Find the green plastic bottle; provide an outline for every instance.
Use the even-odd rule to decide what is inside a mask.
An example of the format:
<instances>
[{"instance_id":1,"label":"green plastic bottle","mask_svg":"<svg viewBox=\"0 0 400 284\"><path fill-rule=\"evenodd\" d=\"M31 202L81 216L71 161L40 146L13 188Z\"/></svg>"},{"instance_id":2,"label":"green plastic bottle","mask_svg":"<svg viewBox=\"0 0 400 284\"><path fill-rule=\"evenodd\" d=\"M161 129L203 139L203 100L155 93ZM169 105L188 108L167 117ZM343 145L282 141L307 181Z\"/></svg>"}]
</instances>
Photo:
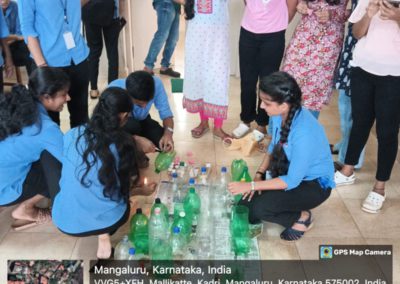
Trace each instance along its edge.
<instances>
[{"instance_id":1,"label":"green plastic bottle","mask_svg":"<svg viewBox=\"0 0 400 284\"><path fill-rule=\"evenodd\" d=\"M231 171L232 181L236 181L236 182L240 181L244 171L244 168L247 167L247 163L242 159L238 160L236 159L232 161L231 167Z\"/></svg>"},{"instance_id":2,"label":"green plastic bottle","mask_svg":"<svg viewBox=\"0 0 400 284\"><path fill-rule=\"evenodd\" d=\"M129 239L135 246L137 253L146 254L150 253L149 252L149 245L148 224L148 220L147 216L142 213L142 209L138 208L135 215L131 218L130 224L130 228Z\"/></svg>"},{"instance_id":3,"label":"green plastic bottle","mask_svg":"<svg viewBox=\"0 0 400 284\"><path fill-rule=\"evenodd\" d=\"M170 151L172 152L160 152L156 158L155 161L155 172L158 173L167 170L173 161L175 157L176 153L175 151Z\"/></svg>"},{"instance_id":4,"label":"green plastic bottle","mask_svg":"<svg viewBox=\"0 0 400 284\"><path fill-rule=\"evenodd\" d=\"M156 208L160 208L161 213L164 217L165 216L167 222L169 219L169 212L167 207L161 202L160 198L156 198L154 203L151 209L151 215L153 215Z\"/></svg>"},{"instance_id":5,"label":"green plastic bottle","mask_svg":"<svg viewBox=\"0 0 400 284\"><path fill-rule=\"evenodd\" d=\"M243 172L241 176L239 181L242 182L251 182L252 180L252 179L248 171L248 167L246 165L243 170ZM236 204L241 200L242 196L242 194L237 194L239 195L235 195L234 200Z\"/></svg>"},{"instance_id":6,"label":"green plastic bottle","mask_svg":"<svg viewBox=\"0 0 400 284\"><path fill-rule=\"evenodd\" d=\"M172 226L172 234L175 227L178 227L180 230L180 234L184 236L184 237L187 242L190 240L191 234L191 225L187 217L185 212L181 211L177 217L177 218L174 219Z\"/></svg>"},{"instance_id":7,"label":"green plastic bottle","mask_svg":"<svg viewBox=\"0 0 400 284\"><path fill-rule=\"evenodd\" d=\"M191 220L192 225L197 225L197 218L200 213L201 206L201 202L200 198L196 192L194 187L190 187L188 192L183 201L185 213L188 215L189 220Z\"/></svg>"}]
</instances>

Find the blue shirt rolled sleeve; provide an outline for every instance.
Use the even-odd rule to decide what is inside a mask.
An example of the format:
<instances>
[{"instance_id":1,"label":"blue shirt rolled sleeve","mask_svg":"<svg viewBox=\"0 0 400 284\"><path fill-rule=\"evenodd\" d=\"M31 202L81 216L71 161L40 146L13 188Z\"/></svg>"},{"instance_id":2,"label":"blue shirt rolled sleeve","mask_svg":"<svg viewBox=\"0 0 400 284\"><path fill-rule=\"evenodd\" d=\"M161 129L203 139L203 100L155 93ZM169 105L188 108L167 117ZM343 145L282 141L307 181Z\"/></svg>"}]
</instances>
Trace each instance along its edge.
<instances>
[{"instance_id":1,"label":"blue shirt rolled sleeve","mask_svg":"<svg viewBox=\"0 0 400 284\"><path fill-rule=\"evenodd\" d=\"M34 37L38 37L38 34L35 28L35 1L20 1L22 0L18 1L19 11L21 11L20 23L23 34L26 41L27 42L28 35L29 36Z\"/></svg>"},{"instance_id":2,"label":"blue shirt rolled sleeve","mask_svg":"<svg viewBox=\"0 0 400 284\"><path fill-rule=\"evenodd\" d=\"M154 76L155 88L154 104L157 109L159 113L160 118L163 120L170 117L173 117L173 114L170 108L167 95L164 87L162 82L160 78Z\"/></svg>"},{"instance_id":3,"label":"blue shirt rolled sleeve","mask_svg":"<svg viewBox=\"0 0 400 284\"><path fill-rule=\"evenodd\" d=\"M287 175L279 176L288 186L285 190L290 190L297 187L305 178L310 167L310 160L313 156L313 150L311 146L310 148L312 137L304 133L300 135L295 135L291 138L296 142L290 145L291 148L290 163ZM285 145L284 148L288 146Z\"/></svg>"}]
</instances>

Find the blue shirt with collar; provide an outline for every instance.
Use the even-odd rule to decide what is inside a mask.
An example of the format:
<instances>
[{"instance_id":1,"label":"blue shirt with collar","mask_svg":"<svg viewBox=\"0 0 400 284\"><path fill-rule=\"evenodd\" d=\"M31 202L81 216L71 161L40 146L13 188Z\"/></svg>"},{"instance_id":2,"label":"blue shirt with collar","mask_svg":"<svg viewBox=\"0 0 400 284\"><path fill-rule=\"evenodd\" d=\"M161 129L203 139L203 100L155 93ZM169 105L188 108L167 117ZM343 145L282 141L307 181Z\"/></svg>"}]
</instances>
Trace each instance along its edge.
<instances>
[{"instance_id":1,"label":"blue shirt with collar","mask_svg":"<svg viewBox=\"0 0 400 284\"><path fill-rule=\"evenodd\" d=\"M100 160L91 168L85 180L91 183L88 188L81 184L81 178L84 171L82 155L83 151L87 148L87 143L84 138L80 139L78 145L78 152L76 143L79 136L84 132L84 126L80 126L72 129L65 134L64 139L64 146L62 162L62 170L59 193L56 195L52 209L52 218L54 223L61 231L71 234L77 234L105 228L111 226L121 219L127 209L127 204L122 197L119 201L113 200L103 195L104 186L100 182L98 178L99 170L102 164ZM118 156L115 145L111 145L110 149L118 164Z\"/></svg>"},{"instance_id":2,"label":"blue shirt with collar","mask_svg":"<svg viewBox=\"0 0 400 284\"><path fill-rule=\"evenodd\" d=\"M54 67L62 67L71 66L72 62L76 65L82 62L88 57L89 51L85 41L81 34L81 5L80 0L18 0L18 4L20 15L21 30L26 42L28 37L36 37L39 41L42 52L47 64ZM64 38L64 33L71 32L76 46L68 50ZM66 21L64 18L64 11L66 11Z\"/></svg>"},{"instance_id":3,"label":"blue shirt with collar","mask_svg":"<svg viewBox=\"0 0 400 284\"><path fill-rule=\"evenodd\" d=\"M9 36L9 32L6 21L5 20L3 13L0 13L0 38L7 38ZM4 65L4 61L3 57L0 52L0 67ZM1 48L0 50L1 52Z\"/></svg>"},{"instance_id":4,"label":"blue shirt with collar","mask_svg":"<svg viewBox=\"0 0 400 284\"><path fill-rule=\"evenodd\" d=\"M148 102L145 108L143 108L135 104L132 111L132 117L138 120L144 120L149 114L150 109L154 102L154 104L159 113L160 119L163 120L170 117L173 117L173 114L170 108L167 95L164 88L163 84L160 78L153 76L154 81L155 85L155 93L153 99ZM119 79L112 81L109 85L109 87L118 87L126 89L126 79Z\"/></svg>"},{"instance_id":5,"label":"blue shirt with collar","mask_svg":"<svg viewBox=\"0 0 400 284\"><path fill-rule=\"evenodd\" d=\"M303 107L301 111L297 111L291 126L287 142L282 146L290 163L287 175L279 176L288 186L286 190L290 190L296 188L302 181L317 180L324 189L335 187L334 178L334 168L328 140L326 136L323 128L311 113L307 109ZM271 116L273 128L272 139L267 152L271 154L275 145L279 143L282 119L282 116Z\"/></svg>"},{"instance_id":6,"label":"blue shirt with collar","mask_svg":"<svg viewBox=\"0 0 400 284\"><path fill-rule=\"evenodd\" d=\"M20 25L18 13L18 6L16 2L14 1L10 1L9 5L5 11L4 14L5 18L10 34L21 35L22 35L20 27Z\"/></svg>"},{"instance_id":7,"label":"blue shirt with collar","mask_svg":"<svg viewBox=\"0 0 400 284\"><path fill-rule=\"evenodd\" d=\"M33 162L38 161L42 152L46 150L57 159L61 162L63 147L63 134L57 124L52 121L43 105L38 102L39 114L39 118L38 122L30 126L24 127L20 135L13 135L0 142L0 205L10 204L21 196L24 182Z\"/></svg>"}]
</instances>

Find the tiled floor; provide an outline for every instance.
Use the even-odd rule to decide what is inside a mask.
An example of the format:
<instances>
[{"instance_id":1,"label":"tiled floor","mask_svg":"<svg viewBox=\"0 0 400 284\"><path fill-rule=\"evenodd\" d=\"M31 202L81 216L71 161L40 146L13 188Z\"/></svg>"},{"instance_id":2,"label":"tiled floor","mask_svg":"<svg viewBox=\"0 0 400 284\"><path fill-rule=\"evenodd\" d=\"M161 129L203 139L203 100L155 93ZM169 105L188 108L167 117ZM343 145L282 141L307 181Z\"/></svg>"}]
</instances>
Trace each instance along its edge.
<instances>
[{"instance_id":1,"label":"tiled floor","mask_svg":"<svg viewBox=\"0 0 400 284\"><path fill-rule=\"evenodd\" d=\"M315 227L305 235L303 239L295 243L283 243L278 236L282 228L273 224L266 224L264 233L259 239L262 259L318 259L318 245L323 244L383 244L394 245L394 279L396 283L400 283L400 223L399 219L400 211L400 164L396 162L393 172L392 180L388 183L387 192L388 198L381 213L376 215L364 213L360 208L360 204L373 185L374 171L376 164L376 150L377 144L375 135L371 134L367 147L365 167L357 173L357 181L354 185L344 187L334 190L330 198L321 206L313 211L315 218ZM95 258L97 242L96 237L78 238L69 237L61 233L51 224L45 225L20 232L14 232L9 228L12 221L10 214L12 208L0 208L0 283L5 283L5 268L7 259L20 258L63 259L80 258L87 260ZM183 110L181 104L182 94L171 94L169 78L163 77L164 82L175 117L175 132L174 137L176 150L183 158L189 150L199 162L209 162L216 166L229 165L233 159L242 157L239 152L231 152L223 148L221 141L215 140L210 132L200 139L193 139L190 134L190 130L198 123L198 116L189 114ZM337 96L335 95L330 105L322 110L320 120L325 128L330 141L335 142L340 138L337 105ZM240 111L240 88L239 79L231 77L229 117L225 124L225 130L231 131L239 121L238 115ZM250 167L250 172L254 172L263 156L260 152L254 151L251 156L245 159ZM142 174L152 180L159 181L162 177L154 173L152 166ZM133 205L146 204L147 210L152 198L137 198L132 200ZM128 229L126 224L112 237L113 241L117 242ZM176 66L179 71L183 70L182 56L178 53L176 60ZM67 113L62 113L63 121L62 128L65 132L68 128L66 123ZM105 86L104 74L102 74L100 88ZM96 100L90 101L91 108L96 104ZM159 117L153 109L153 117ZM151 155L152 161L155 155Z\"/></svg>"}]
</instances>

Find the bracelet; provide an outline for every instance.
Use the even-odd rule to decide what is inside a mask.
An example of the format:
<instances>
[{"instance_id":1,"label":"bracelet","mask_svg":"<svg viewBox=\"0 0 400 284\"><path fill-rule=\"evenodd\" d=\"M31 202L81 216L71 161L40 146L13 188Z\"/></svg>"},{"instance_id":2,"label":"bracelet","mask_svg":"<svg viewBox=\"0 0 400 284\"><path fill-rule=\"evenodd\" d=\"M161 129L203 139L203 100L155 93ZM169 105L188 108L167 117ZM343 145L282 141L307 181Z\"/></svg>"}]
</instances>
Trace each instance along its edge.
<instances>
[{"instance_id":1,"label":"bracelet","mask_svg":"<svg viewBox=\"0 0 400 284\"><path fill-rule=\"evenodd\" d=\"M166 127L164 128L173 134L174 133L174 129L170 127Z\"/></svg>"},{"instance_id":2,"label":"bracelet","mask_svg":"<svg viewBox=\"0 0 400 284\"><path fill-rule=\"evenodd\" d=\"M253 181L251 181L251 192L254 192L255 190L255 182Z\"/></svg>"}]
</instances>

